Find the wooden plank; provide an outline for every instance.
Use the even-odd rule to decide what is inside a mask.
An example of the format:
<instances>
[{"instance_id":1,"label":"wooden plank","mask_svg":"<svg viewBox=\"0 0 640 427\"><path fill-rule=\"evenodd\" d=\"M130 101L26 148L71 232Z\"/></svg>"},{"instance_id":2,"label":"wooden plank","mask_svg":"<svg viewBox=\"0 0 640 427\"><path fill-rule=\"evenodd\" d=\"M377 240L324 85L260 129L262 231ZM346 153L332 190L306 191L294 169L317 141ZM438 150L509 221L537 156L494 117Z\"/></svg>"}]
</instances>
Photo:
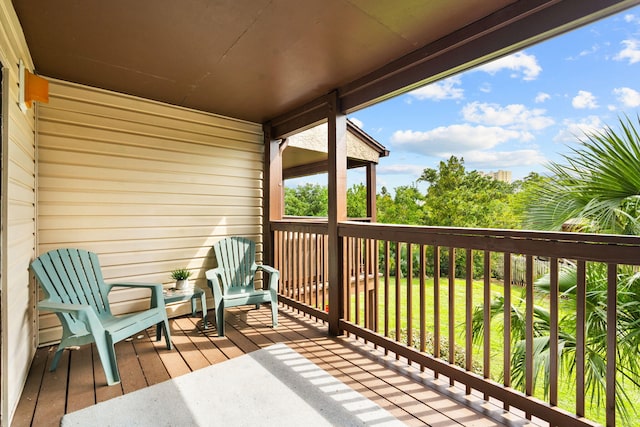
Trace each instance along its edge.
<instances>
[{"instance_id":1,"label":"wooden plank","mask_svg":"<svg viewBox=\"0 0 640 427\"><path fill-rule=\"evenodd\" d=\"M46 402L46 404L37 404L33 419L32 425L40 427L54 426L58 426L62 417L65 413L69 360L69 351L64 351L57 368L55 372L45 372L41 386L38 402ZM55 351L51 351L48 356L46 365L49 366Z\"/></svg>"},{"instance_id":2,"label":"wooden plank","mask_svg":"<svg viewBox=\"0 0 640 427\"><path fill-rule=\"evenodd\" d=\"M133 341L134 346L146 381L148 385L156 384L170 379L170 376L152 342L155 338L156 331L154 327L146 331L146 337L143 339Z\"/></svg>"},{"instance_id":3,"label":"wooden plank","mask_svg":"<svg viewBox=\"0 0 640 427\"><path fill-rule=\"evenodd\" d=\"M209 361L202 354L187 335L191 333L192 330L187 329L183 330L180 325L187 325L183 322L178 322L177 320L173 320L172 341L176 351L177 350L188 366L191 372L192 371L206 367L210 365Z\"/></svg>"},{"instance_id":4,"label":"wooden plank","mask_svg":"<svg viewBox=\"0 0 640 427\"><path fill-rule=\"evenodd\" d=\"M13 417L12 424L15 427L30 426L35 412L43 377L47 368L48 354L52 347L38 349L34 356L20 400Z\"/></svg>"},{"instance_id":5,"label":"wooden plank","mask_svg":"<svg viewBox=\"0 0 640 427\"><path fill-rule=\"evenodd\" d=\"M174 378L181 375L191 372L188 365L181 356L179 351L166 349L166 345L163 340L159 341L151 341L154 347L158 353L169 374L170 378ZM174 323L174 320L170 318L169 323L171 330L172 341L175 345L174 336L179 330Z\"/></svg>"},{"instance_id":6,"label":"wooden plank","mask_svg":"<svg viewBox=\"0 0 640 427\"><path fill-rule=\"evenodd\" d=\"M118 356L118 366L121 378L121 383L124 394L144 388L148 386L139 360L137 356L133 342L135 341L139 341L147 337L146 334L137 334L137 335L118 344L119 346L120 352Z\"/></svg>"},{"instance_id":7,"label":"wooden plank","mask_svg":"<svg viewBox=\"0 0 640 427\"><path fill-rule=\"evenodd\" d=\"M223 362L229 359L212 341L213 336L207 336L199 330L194 330L187 335L191 341L207 360L211 364ZM187 323L195 326L197 320L194 318L181 318L176 320L180 327L184 329Z\"/></svg>"},{"instance_id":8,"label":"wooden plank","mask_svg":"<svg viewBox=\"0 0 640 427\"><path fill-rule=\"evenodd\" d=\"M69 374L69 380L68 393L66 408L67 413L75 411L92 405L96 403L94 376L93 372L92 345L85 345L76 350L70 352L70 358L71 368Z\"/></svg>"},{"instance_id":9,"label":"wooden plank","mask_svg":"<svg viewBox=\"0 0 640 427\"><path fill-rule=\"evenodd\" d=\"M229 320L225 329L225 334L228 339L233 342L234 345L241 349L243 353L247 353L258 350L261 348L246 337L238 330L239 326L239 322L235 316L229 316ZM243 307L246 312L247 307Z\"/></svg>"},{"instance_id":10,"label":"wooden plank","mask_svg":"<svg viewBox=\"0 0 640 427\"><path fill-rule=\"evenodd\" d=\"M105 374L95 345L92 345L93 372L94 372L95 387L96 401L97 403L111 399L122 395L123 392L121 384L110 386L107 385ZM119 358L119 343L115 345L116 353L116 358Z\"/></svg>"}]
</instances>

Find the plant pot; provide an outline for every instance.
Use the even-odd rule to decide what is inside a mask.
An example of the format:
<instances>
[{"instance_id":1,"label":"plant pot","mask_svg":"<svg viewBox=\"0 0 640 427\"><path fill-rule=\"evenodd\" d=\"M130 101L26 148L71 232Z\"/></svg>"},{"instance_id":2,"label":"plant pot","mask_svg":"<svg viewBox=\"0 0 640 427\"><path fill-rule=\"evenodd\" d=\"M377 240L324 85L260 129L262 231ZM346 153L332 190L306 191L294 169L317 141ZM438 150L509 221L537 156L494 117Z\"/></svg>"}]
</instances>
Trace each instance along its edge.
<instances>
[{"instance_id":1,"label":"plant pot","mask_svg":"<svg viewBox=\"0 0 640 427\"><path fill-rule=\"evenodd\" d=\"M188 289L192 288L191 287L189 279L185 279L183 280L177 280L176 283L176 289L181 290Z\"/></svg>"}]
</instances>

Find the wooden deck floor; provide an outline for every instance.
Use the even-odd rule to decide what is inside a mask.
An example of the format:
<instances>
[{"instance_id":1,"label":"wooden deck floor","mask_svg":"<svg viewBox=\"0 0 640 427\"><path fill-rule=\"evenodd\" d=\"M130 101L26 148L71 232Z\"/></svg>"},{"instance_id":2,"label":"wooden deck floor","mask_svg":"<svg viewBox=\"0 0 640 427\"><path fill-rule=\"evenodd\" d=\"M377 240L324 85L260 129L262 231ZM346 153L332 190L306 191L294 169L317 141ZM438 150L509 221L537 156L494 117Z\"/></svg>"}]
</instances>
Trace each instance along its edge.
<instances>
[{"instance_id":1,"label":"wooden deck floor","mask_svg":"<svg viewBox=\"0 0 640 427\"><path fill-rule=\"evenodd\" d=\"M347 385L371 399L408 425L455 426L493 426L502 425L491 419L424 384L394 365L395 358L381 358L381 353L367 345L346 337L327 337L327 327L287 308L280 307L279 326L276 330L270 328L270 309L264 306L259 310L244 307L230 310L227 319L227 337L218 338L214 326L202 331L202 321L196 318L186 317L172 319L172 338L176 350L168 351L162 342L155 342L154 330L117 344L116 348L122 383L108 388L94 347L88 346L65 353L56 372L47 371L55 347L40 348L37 352L23 393L11 426L57 426L64 414L113 398L276 343L285 343Z\"/></svg>"}]
</instances>

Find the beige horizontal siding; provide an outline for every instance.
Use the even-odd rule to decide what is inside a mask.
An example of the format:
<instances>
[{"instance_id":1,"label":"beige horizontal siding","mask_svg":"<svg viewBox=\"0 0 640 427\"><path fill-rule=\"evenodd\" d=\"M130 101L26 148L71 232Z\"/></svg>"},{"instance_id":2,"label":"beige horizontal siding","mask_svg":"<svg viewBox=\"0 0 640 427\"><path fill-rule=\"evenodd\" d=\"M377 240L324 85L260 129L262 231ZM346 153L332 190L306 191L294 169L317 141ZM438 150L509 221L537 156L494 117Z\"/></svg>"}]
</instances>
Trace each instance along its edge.
<instances>
[{"instance_id":1,"label":"beige horizontal siding","mask_svg":"<svg viewBox=\"0 0 640 427\"><path fill-rule=\"evenodd\" d=\"M38 253L61 247L79 247L98 253L107 282L153 282L171 286L170 270L184 266L193 271L196 285L206 288L205 271L214 266L211 246L221 238L232 235L242 235L260 242L262 230L263 137L260 125L168 105L115 93L59 81L50 80L50 104L40 109L38 119ZM115 313L123 313L138 310L148 305L148 290L114 290L110 297ZM58 320L51 313L41 313L39 321L41 345L60 339ZM189 311L188 303L169 308L172 315Z\"/></svg>"},{"instance_id":2,"label":"beige horizontal siding","mask_svg":"<svg viewBox=\"0 0 640 427\"><path fill-rule=\"evenodd\" d=\"M0 180L2 196L2 224L0 257L2 266L0 270L1 288L1 343L2 389L0 393L2 426L9 426L28 373L36 347L35 287L30 278L28 267L35 254L36 184L35 141L34 137L35 119L33 108L24 113L18 108L19 83L19 71L18 64L21 59L29 69L33 69L29 53L17 18L9 1L1 1L0 6L0 62L3 68L2 103L0 110L2 121L0 140L2 144L2 176Z\"/></svg>"}]
</instances>

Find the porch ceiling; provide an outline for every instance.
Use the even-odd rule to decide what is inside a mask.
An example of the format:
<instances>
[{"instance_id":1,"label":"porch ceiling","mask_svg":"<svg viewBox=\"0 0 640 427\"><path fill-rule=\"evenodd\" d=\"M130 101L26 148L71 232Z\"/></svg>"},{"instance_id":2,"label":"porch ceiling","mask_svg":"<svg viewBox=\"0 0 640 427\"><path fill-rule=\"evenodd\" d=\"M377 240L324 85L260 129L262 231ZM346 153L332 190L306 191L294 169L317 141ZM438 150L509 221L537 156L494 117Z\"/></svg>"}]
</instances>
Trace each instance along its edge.
<instances>
[{"instance_id":1,"label":"porch ceiling","mask_svg":"<svg viewBox=\"0 0 640 427\"><path fill-rule=\"evenodd\" d=\"M47 76L256 122L262 122L279 116L316 99L335 89L351 87L354 81L361 87L405 68L398 60L464 28L464 40L469 40L495 27L560 2L548 0L517 1L511 0L396 0L253 0L249 1L225 0L136 0L76 0L64 2L45 0L12 0L22 26L37 72ZM620 2L607 0L590 3L586 15ZM404 87L431 76L417 74L400 85ZM574 20L577 16L565 16L554 22L555 26ZM357 101L359 106L381 96L373 94ZM491 15L490 23L476 25L478 21ZM572 0L573 8L582 8L581 3ZM424 56L407 62L424 61ZM390 86L387 93L399 88Z\"/></svg>"}]
</instances>

